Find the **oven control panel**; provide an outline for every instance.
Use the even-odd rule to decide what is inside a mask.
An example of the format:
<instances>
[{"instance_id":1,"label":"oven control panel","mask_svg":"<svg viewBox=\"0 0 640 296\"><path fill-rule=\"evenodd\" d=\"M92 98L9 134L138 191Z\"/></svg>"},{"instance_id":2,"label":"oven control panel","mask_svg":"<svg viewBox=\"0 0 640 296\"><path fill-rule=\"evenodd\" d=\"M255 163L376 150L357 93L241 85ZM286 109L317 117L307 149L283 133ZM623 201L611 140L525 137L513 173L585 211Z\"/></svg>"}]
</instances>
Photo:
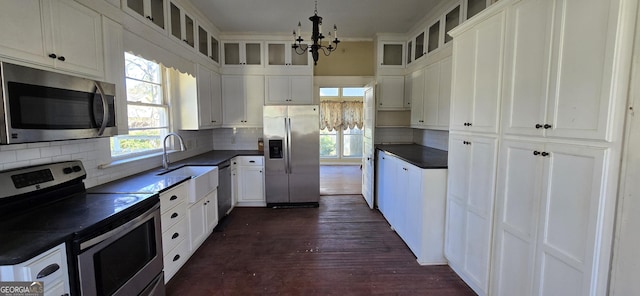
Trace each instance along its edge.
<instances>
[{"instance_id":1,"label":"oven control panel","mask_svg":"<svg viewBox=\"0 0 640 296\"><path fill-rule=\"evenodd\" d=\"M86 173L80 160L71 161L52 163L2 171L0 171L0 186L3 190L0 193L0 198L9 197L41 190L76 179L82 179L86 178Z\"/></svg>"}]
</instances>

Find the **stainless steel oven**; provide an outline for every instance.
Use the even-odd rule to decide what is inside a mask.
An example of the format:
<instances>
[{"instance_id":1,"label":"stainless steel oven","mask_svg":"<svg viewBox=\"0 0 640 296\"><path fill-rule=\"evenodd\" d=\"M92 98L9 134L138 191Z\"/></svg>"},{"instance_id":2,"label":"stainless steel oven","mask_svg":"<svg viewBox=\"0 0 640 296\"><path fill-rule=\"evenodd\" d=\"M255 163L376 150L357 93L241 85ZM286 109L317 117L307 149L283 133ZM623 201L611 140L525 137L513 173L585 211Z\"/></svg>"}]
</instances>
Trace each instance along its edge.
<instances>
[{"instance_id":1,"label":"stainless steel oven","mask_svg":"<svg viewBox=\"0 0 640 296\"><path fill-rule=\"evenodd\" d=\"M74 76L17 65L4 62L0 62L0 97L1 101L0 108L1 113L0 122L0 144L7 144L48 141L101 137L117 135L115 97L115 85Z\"/></svg>"},{"instance_id":2,"label":"stainless steel oven","mask_svg":"<svg viewBox=\"0 0 640 296\"><path fill-rule=\"evenodd\" d=\"M164 287L160 216L159 203L133 219L123 219L127 222L105 233L92 237L83 238L76 241L76 246L79 246L79 254L77 260L80 285L80 291L82 295L164 295Z\"/></svg>"}]
</instances>

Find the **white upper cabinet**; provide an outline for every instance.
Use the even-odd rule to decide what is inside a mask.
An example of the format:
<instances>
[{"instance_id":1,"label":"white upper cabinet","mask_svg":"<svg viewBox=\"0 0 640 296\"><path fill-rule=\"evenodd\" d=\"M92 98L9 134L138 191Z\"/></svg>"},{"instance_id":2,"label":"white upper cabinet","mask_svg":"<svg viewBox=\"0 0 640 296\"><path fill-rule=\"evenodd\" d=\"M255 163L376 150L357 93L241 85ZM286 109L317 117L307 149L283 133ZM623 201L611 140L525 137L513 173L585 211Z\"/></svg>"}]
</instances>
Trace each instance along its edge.
<instances>
[{"instance_id":1,"label":"white upper cabinet","mask_svg":"<svg viewBox=\"0 0 640 296\"><path fill-rule=\"evenodd\" d=\"M447 33L456 27L460 24L462 20L461 9L460 5L456 5L453 9L449 10L444 16L443 20L444 24L443 28L444 30L443 37L443 41L445 44L450 42L453 38Z\"/></svg>"},{"instance_id":2,"label":"white upper cabinet","mask_svg":"<svg viewBox=\"0 0 640 296\"><path fill-rule=\"evenodd\" d=\"M225 66L263 66L262 55L262 42L258 41L223 41L223 54L224 58L223 62Z\"/></svg>"},{"instance_id":3,"label":"white upper cabinet","mask_svg":"<svg viewBox=\"0 0 640 296\"><path fill-rule=\"evenodd\" d=\"M186 13L186 11L178 5L172 2L171 1L169 10L170 30L170 35L180 40L185 44L192 48L195 48L195 38L196 32L195 21L193 17Z\"/></svg>"},{"instance_id":4,"label":"white upper cabinet","mask_svg":"<svg viewBox=\"0 0 640 296\"><path fill-rule=\"evenodd\" d=\"M378 41L378 47L377 51L378 57L378 67L387 68L403 68L405 64L404 63L405 58L404 57L404 42L392 41Z\"/></svg>"},{"instance_id":5,"label":"white upper cabinet","mask_svg":"<svg viewBox=\"0 0 640 296\"><path fill-rule=\"evenodd\" d=\"M405 109L404 90L404 76L379 76L378 79L379 92L378 103L378 110L401 110Z\"/></svg>"},{"instance_id":6,"label":"white upper cabinet","mask_svg":"<svg viewBox=\"0 0 640 296\"><path fill-rule=\"evenodd\" d=\"M198 28L198 52L208 57L216 64L218 64L220 55L219 52L219 43L218 39L211 34L208 30L199 25Z\"/></svg>"},{"instance_id":7,"label":"white upper cabinet","mask_svg":"<svg viewBox=\"0 0 640 296\"><path fill-rule=\"evenodd\" d=\"M296 68L312 70L310 55L308 50L304 51L298 48L298 52L304 52L301 55L295 52L291 42L274 42L270 41L266 43L267 57L266 66L271 68L286 69L292 69Z\"/></svg>"},{"instance_id":8,"label":"white upper cabinet","mask_svg":"<svg viewBox=\"0 0 640 296\"><path fill-rule=\"evenodd\" d=\"M424 69L420 69L413 72L408 76L410 80L411 88L411 119L410 123L412 127L422 127L425 121L424 118L424 100L425 78L424 80L425 71Z\"/></svg>"},{"instance_id":9,"label":"white upper cabinet","mask_svg":"<svg viewBox=\"0 0 640 296\"><path fill-rule=\"evenodd\" d=\"M128 13L137 18L147 23L154 24L151 26L164 32L165 26L165 0L126 0L123 4L123 10Z\"/></svg>"},{"instance_id":10,"label":"white upper cabinet","mask_svg":"<svg viewBox=\"0 0 640 296\"><path fill-rule=\"evenodd\" d=\"M265 84L266 92L265 105L290 104L312 104L313 100L313 80L312 76L285 76L267 75L265 78Z\"/></svg>"},{"instance_id":11,"label":"white upper cabinet","mask_svg":"<svg viewBox=\"0 0 640 296\"><path fill-rule=\"evenodd\" d=\"M465 19L469 19L471 18L489 6L493 2L498 1L496 0L462 0L465 1L465 10L464 8L465 14Z\"/></svg>"},{"instance_id":12,"label":"white upper cabinet","mask_svg":"<svg viewBox=\"0 0 640 296\"><path fill-rule=\"evenodd\" d=\"M203 66L197 65L197 76L195 80L195 86L193 83L194 79L188 75L181 76L179 88L180 88L179 104L178 109L180 110L179 123L180 129L189 130L208 129L222 126L222 117L221 90L220 75L210 70ZM192 89L197 89L196 94Z\"/></svg>"},{"instance_id":13,"label":"white upper cabinet","mask_svg":"<svg viewBox=\"0 0 640 296\"><path fill-rule=\"evenodd\" d=\"M9 58L48 66L63 70L100 78L104 78L104 53L102 31L102 18L100 14L72 0L60 0L56 1L44 0L30 0L26 1L0 1L0 25L5 29L0 32L0 55Z\"/></svg>"},{"instance_id":14,"label":"white upper cabinet","mask_svg":"<svg viewBox=\"0 0 640 296\"><path fill-rule=\"evenodd\" d=\"M614 56L620 43L612 42L619 16L610 12L617 2L592 0L585 1L567 0L555 1L524 1L515 5L510 12L509 21L514 24L509 30L508 41L509 52L505 80L505 104L503 125L506 133L511 134L548 136L552 137L609 140L606 127L614 115L610 106L616 95L612 90L616 82Z\"/></svg>"},{"instance_id":15,"label":"white upper cabinet","mask_svg":"<svg viewBox=\"0 0 640 296\"><path fill-rule=\"evenodd\" d=\"M261 127L263 116L262 109L264 102L264 76L254 75L222 75L222 92L223 114L223 126L228 127Z\"/></svg>"},{"instance_id":16,"label":"white upper cabinet","mask_svg":"<svg viewBox=\"0 0 640 296\"><path fill-rule=\"evenodd\" d=\"M473 131L491 133L497 133L498 127L502 74L505 12L501 11L461 32L457 32L453 42L453 63L450 128L454 130Z\"/></svg>"}]
</instances>

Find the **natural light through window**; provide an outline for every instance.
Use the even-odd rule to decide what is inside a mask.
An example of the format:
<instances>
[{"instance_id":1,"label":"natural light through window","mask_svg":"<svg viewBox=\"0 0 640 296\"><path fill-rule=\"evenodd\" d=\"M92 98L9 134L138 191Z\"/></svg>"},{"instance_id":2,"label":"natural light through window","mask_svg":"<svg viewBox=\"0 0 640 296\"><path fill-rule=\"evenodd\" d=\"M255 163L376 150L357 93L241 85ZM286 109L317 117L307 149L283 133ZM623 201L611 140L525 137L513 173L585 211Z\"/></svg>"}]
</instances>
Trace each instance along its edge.
<instances>
[{"instance_id":1,"label":"natural light through window","mask_svg":"<svg viewBox=\"0 0 640 296\"><path fill-rule=\"evenodd\" d=\"M329 159L358 158L362 157L363 141L363 130L357 126L362 126L362 118L352 115L357 114L362 114L362 103L365 88L359 87L346 87L342 88L320 88L321 106L321 119L325 123L320 131L320 154L321 158Z\"/></svg>"},{"instance_id":2,"label":"natural light through window","mask_svg":"<svg viewBox=\"0 0 640 296\"><path fill-rule=\"evenodd\" d=\"M125 68L127 99L127 110L129 134L111 138L111 153L113 157L134 156L159 151L162 147L161 139L168 131L168 106L163 94L163 70L161 65L130 54L125 53Z\"/></svg>"}]
</instances>

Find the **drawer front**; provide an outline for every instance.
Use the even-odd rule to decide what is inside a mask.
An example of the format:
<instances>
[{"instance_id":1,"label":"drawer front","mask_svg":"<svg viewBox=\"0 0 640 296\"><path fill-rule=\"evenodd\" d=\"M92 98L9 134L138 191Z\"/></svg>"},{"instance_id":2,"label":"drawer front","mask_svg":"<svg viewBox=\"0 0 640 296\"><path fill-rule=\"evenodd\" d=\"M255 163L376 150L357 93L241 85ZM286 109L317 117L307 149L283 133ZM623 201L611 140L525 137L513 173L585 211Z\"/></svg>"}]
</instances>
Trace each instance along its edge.
<instances>
[{"instance_id":1,"label":"drawer front","mask_svg":"<svg viewBox=\"0 0 640 296\"><path fill-rule=\"evenodd\" d=\"M239 158L239 165L248 166L262 166L264 157L262 156L242 156L237 158Z\"/></svg>"},{"instance_id":2,"label":"drawer front","mask_svg":"<svg viewBox=\"0 0 640 296\"><path fill-rule=\"evenodd\" d=\"M66 256L64 247L57 247L45 253L39 258L26 264L23 268L23 276L25 281L44 281L44 288L57 281L64 281L67 275L66 260ZM41 278L37 278L40 274Z\"/></svg>"},{"instance_id":3,"label":"drawer front","mask_svg":"<svg viewBox=\"0 0 640 296\"><path fill-rule=\"evenodd\" d=\"M187 187L184 182L182 184L175 187L165 192L160 195L160 199L161 213L163 214L174 207L183 202L187 200L188 192Z\"/></svg>"},{"instance_id":4,"label":"drawer front","mask_svg":"<svg viewBox=\"0 0 640 296\"><path fill-rule=\"evenodd\" d=\"M169 281L173 276L186 261L190 257L187 240L183 240L179 245L163 257L165 276L165 283Z\"/></svg>"},{"instance_id":5,"label":"drawer front","mask_svg":"<svg viewBox=\"0 0 640 296\"><path fill-rule=\"evenodd\" d=\"M183 219L186 218L186 203L182 202L168 211L161 215L161 227L163 233L169 229Z\"/></svg>"},{"instance_id":6,"label":"drawer front","mask_svg":"<svg viewBox=\"0 0 640 296\"><path fill-rule=\"evenodd\" d=\"M165 232L162 235L163 255L167 255L171 251L181 242L188 237L187 225L188 226L187 219L183 219L179 221Z\"/></svg>"}]
</instances>

